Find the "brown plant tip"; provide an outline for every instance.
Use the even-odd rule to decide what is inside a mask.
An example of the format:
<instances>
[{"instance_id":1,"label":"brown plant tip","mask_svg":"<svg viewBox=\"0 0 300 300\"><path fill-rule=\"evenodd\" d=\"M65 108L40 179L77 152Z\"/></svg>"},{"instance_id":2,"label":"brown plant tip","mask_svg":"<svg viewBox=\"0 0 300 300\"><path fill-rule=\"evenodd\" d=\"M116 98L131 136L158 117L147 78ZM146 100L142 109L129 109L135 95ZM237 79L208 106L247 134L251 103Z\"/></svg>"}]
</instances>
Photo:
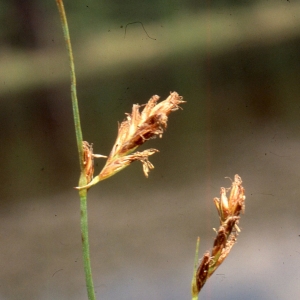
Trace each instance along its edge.
<instances>
[{"instance_id":1,"label":"brown plant tip","mask_svg":"<svg viewBox=\"0 0 300 300\"><path fill-rule=\"evenodd\" d=\"M117 138L104 167L98 176L93 179L88 185L76 188L79 189L88 188L96 183L113 175L120 171L129 165L134 161L138 160L142 162L144 174L147 178L150 170L154 168L154 167L147 157L159 151L155 149L149 149L142 152L138 152L131 154L133 152L146 141L152 138L161 137L164 131L167 127L168 115L173 111L180 109L180 104L185 103L182 98L177 92L171 92L167 98L158 104L159 96L155 95L151 97L151 98L141 111L140 110L141 106L137 104L133 105L132 113L127 115L126 119L119 125Z\"/></svg>"},{"instance_id":2,"label":"brown plant tip","mask_svg":"<svg viewBox=\"0 0 300 300\"><path fill-rule=\"evenodd\" d=\"M219 214L221 225L230 216L239 216L241 212L244 212L245 208L245 191L242 185L242 180L240 176L236 174L234 178L234 182L233 180L231 188L225 189L227 188L221 187L220 192L221 197L220 198L214 198L214 202ZM226 193L230 190L230 195L228 200Z\"/></svg>"},{"instance_id":3,"label":"brown plant tip","mask_svg":"<svg viewBox=\"0 0 300 300\"><path fill-rule=\"evenodd\" d=\"M245 199L245 191L241 184L242 184L242 180L240 176L236 174L232 183L231 191L229 199L229 209L232 215L239 215L240 213L245 211L245 203L244 205Z\"/></svg>"},{"instance_id":4,"label":"brown plant tip","mask_svg":"<svg viewBox=\"0 0 300 300\"><path fill-rule=\"evenodd\" d=\"M175 111L179 109L179 105L184 102L177 92L172 92L167 99L157 104L160 97L156 95L152 96L141 112L139 110L141 106L137 104L133 105L132 112L131 114L127 114L127 119L120 124L117 138L108 159L109 162L117 157L121 157L133 152L137 147L141 145L146 141L157 136L162 137L163 132L167 127L168 116L171 111Z\"/></svg>"},{"instance_id":5,"label":"brown plant tip","mask_svg":"<svg viewBox=\"0 0 300 300\"><path fill-rule=\"evenodd\" d=\"M220 192L220 198L214 198L213 200L218 212L221 224L216 235L211 253L207 251L204 255L201 264L197 267L196 278L198 291L199 293L206 281L222 263L228 255L236 241L238 233L240 230L237 224L239 220L239 216L241 212L244 212L245 206L245 191L242 185L242 180L239 175L235 175L231 188L227 188L221 187ZM227 192L230 191L229 199L227 197Z\"/></svg>"}]
</instances>

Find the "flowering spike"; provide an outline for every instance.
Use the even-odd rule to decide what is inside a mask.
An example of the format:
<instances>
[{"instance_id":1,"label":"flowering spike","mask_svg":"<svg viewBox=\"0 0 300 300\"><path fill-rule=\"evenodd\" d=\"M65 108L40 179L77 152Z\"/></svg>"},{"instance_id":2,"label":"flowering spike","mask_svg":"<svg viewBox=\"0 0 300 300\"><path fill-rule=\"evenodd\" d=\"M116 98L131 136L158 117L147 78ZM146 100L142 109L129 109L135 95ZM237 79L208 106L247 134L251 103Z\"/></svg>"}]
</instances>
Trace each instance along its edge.
<instances>
[{"instance_id":1,"label":"flowering spike","mask_svg":"<svg viewBox=\"0 0 300 300\"><path fill-rule=\"evenodd\" d=\"M168 114L179 109L179 105L184 102L177 92L173 92L163 101L158 104L159 96L153 95L140 113L140 105L134 103L131 114L126 114L126 119L118 126L118 135L104 167L98 176L97 176L85 186L77 187L77 189L89 188L91 186L117 173L129 165L134 161L138 160L142 162L144 174L147 178L150 170L154 168L153 164L148 160L148 156L152 155L159 151L155 149L149 149L142 152L133 152L146 141L157 136L162 137L163 132L167 127Z\"/></svg>"},{"instance_id":2,"label":"flowering spike","mask_svg":"<svg viewBox=\"0 0 300 300\"><path fill-rule=\"evenodd\" d=\"M199 293L206 281L222 263L228 255L231 249L236 242L237 236L240 231L239 227L237 225L240 213L244 211L245 191L242 185L242 180L239 175L235 175L231 188L226 189L222 187L220 191L220 198L213 198L214 202L219 214L221 224L218 230L215 230L217 234L215 238L213 247L211 252L206 252L203 256L202 261L198 267L196 275L197 288L196 290L194 285L192 291L194 297L195 290ZM226 193L231 189L229 198L228 199Z\"/></svg>"}]
</instances>

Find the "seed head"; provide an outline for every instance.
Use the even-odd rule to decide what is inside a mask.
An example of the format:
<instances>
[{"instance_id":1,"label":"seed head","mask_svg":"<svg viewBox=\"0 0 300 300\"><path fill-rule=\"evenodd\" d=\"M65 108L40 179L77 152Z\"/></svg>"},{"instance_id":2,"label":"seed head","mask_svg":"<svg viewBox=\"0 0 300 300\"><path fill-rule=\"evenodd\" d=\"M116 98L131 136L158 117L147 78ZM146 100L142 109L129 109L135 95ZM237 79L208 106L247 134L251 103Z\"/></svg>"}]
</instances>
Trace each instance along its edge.
<instances>
[{"instance_id":1,"label":"seed head","mask_svg":"<svg viewBox=\"0 0 300 300\"><path fill-rule=\"evenodd\" d=\"M115 174L129 165L134 161L138 160L142 162L144 174L148 177L149 170L155 168L154 167L147 157L159 151L155 149L150 149L140 152L136 152L132 154L136 149L149 139L159 137L161 138L164 131L167 127L168 116L171 112L180 109L179 105L184 102L177 92L171 92L168 98L158 104L159 96L152 96L141 112L140 111L141 106L137 104L133 105L132 113L127 115L126 119L119 125L117 138L109 155L105 165L99 175L95 177L88 185L76 188L79 189L88 188L96 183L109 177Z\"/></svg>"}]
</instances>

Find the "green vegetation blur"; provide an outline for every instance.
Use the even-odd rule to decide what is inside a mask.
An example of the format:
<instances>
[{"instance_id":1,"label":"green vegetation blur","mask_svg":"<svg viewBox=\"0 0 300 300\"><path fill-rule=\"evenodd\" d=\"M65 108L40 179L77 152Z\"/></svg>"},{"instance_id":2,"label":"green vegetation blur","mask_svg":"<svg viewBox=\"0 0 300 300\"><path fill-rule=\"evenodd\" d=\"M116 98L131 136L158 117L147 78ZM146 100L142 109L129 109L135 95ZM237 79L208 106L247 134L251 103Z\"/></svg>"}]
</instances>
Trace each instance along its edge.
<instances>
[{"instance_id":1,"label":"green vegetation blur","mask_svg":"<svg viewBox=\"0 0 300 300\"><path fill-rule=\"evenodd\" d=\"M149 147L157 147L162 152L153 158L157 168L170 168L171 180L176 180L177 165L183 164L190 175L203 170L205 163L205 142L209 132L224 131L224 135L233 130L247 128L250 133L271 122L293 122L298 124L299 104L299 74L300 20L296 17L300 10L299 3L291 1L272 3L260 1L136 1L65 1L66 8L74 54L79 102L84 139L94 144L95 153L108 154L117 134L117 122L121 122L134 103L144 104L154 93L164 98L174 89L188 101L183 107L183 111L172 115L164 139L149 142ZM0 3L0 41L0 53L1 157L2 172L0 176L3 187L2 198L22 198L27 194L36 196L71 188L77 185L79 171L71 109L68 56L64 44L63 36L55 1L2 1ZM130 168L127 172L134 178L143 176L139 169ZM100 171L103 162L96 161L96 172ZM186 160L186 154L194 156L192 160ZM156 168L150 175L155 177ZM224 148L222 155L228 154Z\"/></svg>"}]
</instances>

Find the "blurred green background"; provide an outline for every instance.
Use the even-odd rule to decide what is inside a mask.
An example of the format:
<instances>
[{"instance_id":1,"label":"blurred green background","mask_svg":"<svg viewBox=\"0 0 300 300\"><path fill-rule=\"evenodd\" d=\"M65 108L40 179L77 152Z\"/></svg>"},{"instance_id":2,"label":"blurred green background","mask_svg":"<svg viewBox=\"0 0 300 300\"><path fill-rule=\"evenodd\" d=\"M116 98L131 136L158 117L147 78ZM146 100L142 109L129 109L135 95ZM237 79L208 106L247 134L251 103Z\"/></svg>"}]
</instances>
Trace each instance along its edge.
<instances>
[{"instance_id":1,"label":"blurred green background","mask_svg":"<svg viewBox=\"0 0 300 300\"><path fill-rule=\"evenodd\" d=\"M212 247L214 233L212 228L219 225L212 198L219 195L220 186L230 187L231 182L225 176L233 177L237 173L243 178L246 191L246 213L240 220L241 234L229 257L208 282L201 294L203 299L299 299L300 259L299 205L300 187L300 119L300 1L292 1L110 1L85 0L81 1L65 1L74 53L81 120L84 139L94 144L94 152L108 155L117 135L117 122L121 122L134 103L144 104L154 93L166 99L170 91L177 91L187 101L182 110L172 113L163 139L150 140L142 148L156 148L161 151L150 158L155 167L146 180L141 165L137 163L91 189L88 196L92 265L98 299L189 299L196 238L201 237L200 254ZM68 58L55 1L0 0L0 61L1 183L0 299L86 299L86 294L81 255L78 194L73 188L78 182L79 168L71 106ZM96 160L96 174L100 171L105 161Z\"/></svg>"}]
</instances>

